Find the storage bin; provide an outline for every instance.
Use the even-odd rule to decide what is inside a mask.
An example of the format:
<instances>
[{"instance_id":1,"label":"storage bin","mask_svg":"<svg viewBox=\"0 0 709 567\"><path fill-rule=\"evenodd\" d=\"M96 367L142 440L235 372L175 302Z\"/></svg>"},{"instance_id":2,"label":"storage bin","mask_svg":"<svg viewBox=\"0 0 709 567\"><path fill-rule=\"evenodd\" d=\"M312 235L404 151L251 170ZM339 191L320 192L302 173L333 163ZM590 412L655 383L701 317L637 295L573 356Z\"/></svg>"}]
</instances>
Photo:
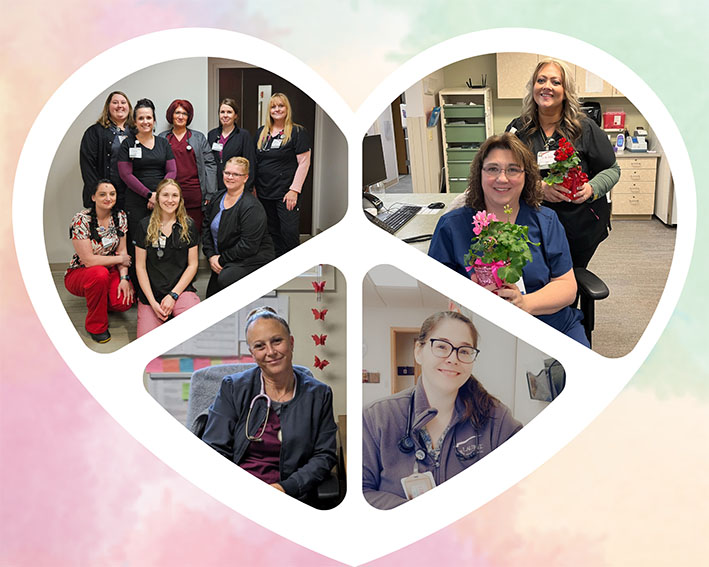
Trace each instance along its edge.
<instances>
[{"instance_id":1,"label":"storage bin","mask_svg":"<svg viewBox=\"0 0 709 567\"><path fill-rule=\"evenodd\" d=\"M484 118L485 114L484 106L480 105L457 105L453 104L451 105L444 105L444 115L446 119L455 119L478 118Z\"/></svg>"},{"instance_id":2,"label":"storage bin","mask_svg":"<svg viewBox=\"0 0 709 567\"><path fill-rule=\"evenodd\" d=\"M483 142L485 139L485 124L448 124L445 126L446 130L446 139L448 143L455 142L464 143Z\"/></svg>"},{"instance_id":3,"label":"storage bin","mask_svg":"<svg viewBox=\"0 0 709 567\"><path fill-rule=\"evenodd\" d=\"M451 193L460 193L464 192L467 188L467 184L468 182L466 177L465 179L461 178L455 179L449 178L449 185Z\"/></svg>"},{"instance_id":4,"label":"storage bin","mask_svg":"<svg viewBox=\"0 0 709 567\"><path fill-rule=\"evenodd\" d=\"M479 150L478 148L454 148L448 147L447 152L447 158L449 162L454 161L465 161L469 163L472 161Z\"/></svg>"},{"instance_id":5,"label":"storage bin","mask_svg":"<svg viewBox=\"0 0 709 567\"><path fill-rule=\"evenodd\" d=\"M469 175L470 169L470 162L466 161L448 161L449 173L449 178L466 178L466 180Z\"/></svg>"}]
</instances>

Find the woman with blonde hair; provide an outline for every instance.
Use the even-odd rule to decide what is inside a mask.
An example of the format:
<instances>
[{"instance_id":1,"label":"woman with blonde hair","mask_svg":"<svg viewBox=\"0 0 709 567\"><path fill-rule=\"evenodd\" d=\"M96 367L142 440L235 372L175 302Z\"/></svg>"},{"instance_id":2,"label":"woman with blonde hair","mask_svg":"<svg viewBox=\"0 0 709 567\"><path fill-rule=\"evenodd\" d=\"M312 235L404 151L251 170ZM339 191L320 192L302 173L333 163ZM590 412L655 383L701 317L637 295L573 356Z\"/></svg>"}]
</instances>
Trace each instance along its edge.
<instances>
[{"instance_id":1,"label":"woman with blonde hair","mask_svg":"<svg viewBox=\"0 0 709 567\"><path fill-rule=\"evenodd\" d=\"M200 302L193 284L198 266L198 249L199 235L193 220L187 215L180 186L175 180L165 179L159 183L156 189L155 207L150 216L143 219L139 226L136 241L136 274L140 286L138 311L137 336L141 336Z\"/></svg>"},{"instance_id":2,"label":"woman with blonde hair","mask_svg":"<svg viewBox=\"0 0 709 567\"><path fill-rule=\"evenodd\" d=\"M528 91L523 101L522 115L511 122L506 130L517 135L532 151L544 177L549 173L549 166L554 160L554 152L559 146L559 141L562 137L567 139L578 153L582 170L589 178L575 198L570 198L569 191L560 185L540 184L544 192L544 205L556 211L567 235L574 267L586 267L598 246L608 235L610 224L610 205L605 197L607 192L616 184L620 177L620 169L616 161L613 148L604 132L580 110L575 84L565 64L557 59L544 59L538 63L527 86Z\"/></svg>"},{"instance_id":3,"label":"woman with blonde hair","mask_svg":"<svg viewBox=\"0 0 709 567\"><path fill-rule=\"evenodd\" d=\"M479 353L477 330L470 319L458 312L444 311L429 316L423 323L415 341L414 354L421 373L414 387L374 402L363 411L363 493L369 504L380 509L394 508L458 474L494 450L522 428L507 407L488 393L484 387L472 374L473 365Z\"/></svg>"},{"instance_id":4,"label":"woman with blonde hair","mask_svg":"<svg viewBox=\"0 0 709 567\"><path fill-rule=\"evenodd\" d=\"M100 116L98 120L86 130L81 139L79 154L80 170L84 184L83 191L83 204L85 208L91 208L93 195L100 179L110 180L117 192L116 210L123 210L124 204L126 187L118 172L118 153L122 142L134 129L135 125L132 114L133 108L126 94L117 90L109 93Z\"/></svg>"},{"instance_id":5,"label":"woman with blonde hair","mask_svg":"<svg viewBox=\"0 0 709 567\"><path fill-rule=\"evenodd\" d=\"M267 229L266 213L260 202L251 192L245 191L245 184L249 174L249 161L242 157L233 157L224 164L223 176L226 189L218 194L206 209L202 230L202 247L212 272L205 297L209 297L274 259L273 243Z\"/></svg>"},{"instance_id":6,"label":"woman with blonde hair","mask_svg":"<svg viewBox=\"0 0 709 567\"><path fill-rule=\"evenodd\" d=\"M310 138L305 128L293 122L290 102L284 93L276 93L271 96L269 103L269 112L266 125L261 127L257 133L256 149L257 167L255 185L257 194L265 209L268 219L268 229L273 239L276 256L280 256L299 245L299 217L298 198L301 192L310 167L311 149Z\"/></svg>"}]
</instances>

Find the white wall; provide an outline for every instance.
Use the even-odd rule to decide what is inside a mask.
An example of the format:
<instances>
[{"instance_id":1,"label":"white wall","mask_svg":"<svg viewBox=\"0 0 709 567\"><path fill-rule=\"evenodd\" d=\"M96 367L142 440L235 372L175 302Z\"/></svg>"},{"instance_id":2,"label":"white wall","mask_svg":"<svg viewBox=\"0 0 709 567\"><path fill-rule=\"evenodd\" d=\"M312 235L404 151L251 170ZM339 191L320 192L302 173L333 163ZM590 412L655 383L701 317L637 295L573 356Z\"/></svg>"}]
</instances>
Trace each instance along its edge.
<instances>
[{"instance_id":1,"label":"white wall","mask_svg":"<svg viewBox=\"0 0 709 567\"><path fill-rule=\"evenodd\" d=\"M169 127L165 117L165 111L172 100L179 98L190 100L196 112L190 128L207 133L207 58L191 58L167 62L146 68L126 77L99 94L76 119L66 134L54 158L48 179L45 197L44 215L45 239L49 263L68 264L74 251L68 236L68 228L73 215L82 208L82 181L79 166L79 147L84 131L99 118L106 98L111 91L120 90L127 94L132 104L141 98L150 98L156 106L156 134Z\"/></svg>"},{"instance_id":2,"label":"white wall","mask_svg":"<svg viewBox=\"0 0 709 567\"><path fill-rule=\"evenodd\" d=\"M348 154L347 142L343 134L330 117L316 104L315 123L315 133L316 147L313 151L314 155L313 178L313 201L314 205L313 218L313 233L317 234L340 221L346 212L347 206Z\"/></svg>"}]
</instances>

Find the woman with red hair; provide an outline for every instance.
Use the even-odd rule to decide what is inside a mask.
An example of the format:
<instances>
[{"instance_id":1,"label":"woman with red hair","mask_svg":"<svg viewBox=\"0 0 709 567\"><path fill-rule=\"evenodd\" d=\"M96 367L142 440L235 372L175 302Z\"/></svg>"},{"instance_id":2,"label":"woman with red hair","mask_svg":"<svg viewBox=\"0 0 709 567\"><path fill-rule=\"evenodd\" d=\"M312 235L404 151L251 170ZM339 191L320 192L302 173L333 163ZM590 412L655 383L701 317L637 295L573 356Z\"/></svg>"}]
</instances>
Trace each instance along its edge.
<instances>
[{"instance_id":1,"label":"woman with red hair","mask_svg":"<svg viewBox=\"0 0 709 567\"><path fill-rule=\"evenodd\" d=\"M193 106L188 100L176 99L169 106L166 112L166 119L172 125L172 129L163 132L158 135L168 140L174 154L177 167L177 175L176 180L181 188L187 214L193 219L196 227L202 227L203 209L216 194L216 164L206 138L201 132L188 128L192 121L194 114Z\"/></svg>"}]
</instances>

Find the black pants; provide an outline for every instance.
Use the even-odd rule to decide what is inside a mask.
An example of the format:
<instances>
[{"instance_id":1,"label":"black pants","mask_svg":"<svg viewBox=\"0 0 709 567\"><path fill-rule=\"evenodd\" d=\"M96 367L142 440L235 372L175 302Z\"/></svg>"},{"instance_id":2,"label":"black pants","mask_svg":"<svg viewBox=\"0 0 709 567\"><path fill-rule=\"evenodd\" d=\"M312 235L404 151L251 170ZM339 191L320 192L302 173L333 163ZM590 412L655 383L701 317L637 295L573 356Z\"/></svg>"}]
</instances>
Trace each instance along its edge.
<instances>
[{"instance_id":1,"label":"black pants","mask_svg":"<svg viewBox=\"0 0 709 567\"><path fill-rule=\"evenodd\" d=\"M272 238L274 245L276 258L293 249L298 246L300 242L299 235L299 206L297 205L292 211L288 211L285 203L281 200L262 199L261 202L265 210L267 217L268 230Z\"/></svg>"},{"instance_id":2,"label":"black pants","mask_svg":"<svg viewBox=\"0 0 709 567\"><path fill-rule=\"evenodd\" d=\"M264 264L261 263L246 265L239 263L230 263L225 266L219 274L212 271L206 292L206 298L211 296L256 270Z\"/></svg>"}]
</instances>

